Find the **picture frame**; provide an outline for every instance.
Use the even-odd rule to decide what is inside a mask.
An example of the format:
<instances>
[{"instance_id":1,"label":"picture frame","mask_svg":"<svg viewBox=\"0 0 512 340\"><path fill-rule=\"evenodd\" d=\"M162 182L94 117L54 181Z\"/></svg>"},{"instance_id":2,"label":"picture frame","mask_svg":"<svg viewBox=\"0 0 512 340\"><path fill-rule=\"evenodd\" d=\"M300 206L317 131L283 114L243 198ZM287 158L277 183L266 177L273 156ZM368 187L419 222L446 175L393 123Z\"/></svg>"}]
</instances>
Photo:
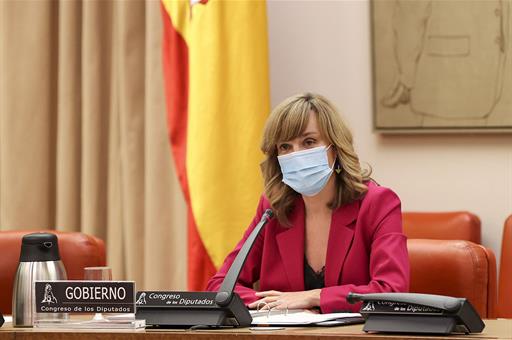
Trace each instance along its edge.
<instances>
[{"instance_id":1,"label":"picture frame","mask_svg":"<svg viewBox=\"0 0 512 340\"><path fill-rule=\"evenodd\" d=\"M511 43L512 27L511 18L512 0L372 0L371 5L371 19L373 74L373 120L374 130L383 133L465 132L512 132L512 52Z\"/></svg>"}]
</instances>

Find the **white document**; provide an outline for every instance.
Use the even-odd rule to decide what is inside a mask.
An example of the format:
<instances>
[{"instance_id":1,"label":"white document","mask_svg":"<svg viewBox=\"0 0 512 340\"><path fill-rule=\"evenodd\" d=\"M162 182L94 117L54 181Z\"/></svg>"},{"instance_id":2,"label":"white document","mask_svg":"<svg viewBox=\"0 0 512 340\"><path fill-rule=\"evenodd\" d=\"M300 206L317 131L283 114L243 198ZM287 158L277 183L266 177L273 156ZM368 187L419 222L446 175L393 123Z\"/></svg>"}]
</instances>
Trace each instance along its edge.
<instances>
[{"instance_id":1,"label":"white document","mask_svg":"<svg viewBox=\"0 0 512 340\"><path fill-rule=\"evenodd\" d=\"M306 310L288 310L287 312L283 310L263 311L262 310L258 311L251 310L250 312L253 319L252 325L267 325L271 326L275 325L288 326L317 325L333 325L357 323L361 323L364 321L360 313L337 313L319 314Z\"/></svg>"}]
</instances>

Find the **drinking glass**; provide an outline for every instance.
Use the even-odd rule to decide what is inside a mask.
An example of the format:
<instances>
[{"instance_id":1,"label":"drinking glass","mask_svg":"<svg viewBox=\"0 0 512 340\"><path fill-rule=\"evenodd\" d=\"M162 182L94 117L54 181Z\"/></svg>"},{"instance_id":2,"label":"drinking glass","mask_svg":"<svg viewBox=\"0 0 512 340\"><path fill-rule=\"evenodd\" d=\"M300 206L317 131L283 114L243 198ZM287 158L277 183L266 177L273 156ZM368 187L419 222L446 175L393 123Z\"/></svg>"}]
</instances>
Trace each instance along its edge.
<instances>
[{"instance_id":1,"label":"drinking glass","mask_svg":"<svg viewBox=\"0 0 512 340\"><path fill-rule=\"evenodd\" d=\"M112 271L110 267L105 266L103 267L84 267L84 280L93 281L112 281ZM104 321L106 320L101 313L96 313L93 320L98 321Z\"/></svg>"},{"instance_id":2,"label":"drinking glass","mask_svg":"<svg viewBox=\"0 0 512 340\"><path fill-rule=\"evenodd\" d=\"M85 267L84 270L84 280L106 281L111 281L112 279L112 272L111 268L107 266L102 266L104 267Z\"/></svg>"}]
</instances>

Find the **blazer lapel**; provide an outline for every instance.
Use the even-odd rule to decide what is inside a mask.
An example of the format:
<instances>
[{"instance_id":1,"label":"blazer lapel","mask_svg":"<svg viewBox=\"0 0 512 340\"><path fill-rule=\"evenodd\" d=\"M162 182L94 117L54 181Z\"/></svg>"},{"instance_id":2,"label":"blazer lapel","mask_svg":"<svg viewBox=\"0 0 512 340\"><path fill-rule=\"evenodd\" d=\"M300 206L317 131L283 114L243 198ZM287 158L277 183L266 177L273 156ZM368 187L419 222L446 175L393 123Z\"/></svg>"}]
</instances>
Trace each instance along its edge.
<instances>
[{"instance_id":1,"label":"blazer lapel","mask_svg":"<svg viewBox=\"0 0 512 340\"><path fill-rule=\"evenodd\" d=\"M338 285L338 279L340 276L344 262L351 245L354 234L354 230L350 226L357 217L359 209L359 199L335 210L332 215L329 237L326 256L325 281L325 285L326 287Z\"/></svg>"},{"instance_id":2,"label":"blazer lapel","mask_svg":"<svg viewBox=\"0 0 512 340\"><path fill-rule=\"evenodd\" d=\"M288 279L291 291L304 291L304 229L304 202L299 198L293 212L290 217L290 220L292 227L287 228L283 227L283 231L276 235L276 238L279 251L284 267L285 272Z\"/></svg>"}]
</instances>

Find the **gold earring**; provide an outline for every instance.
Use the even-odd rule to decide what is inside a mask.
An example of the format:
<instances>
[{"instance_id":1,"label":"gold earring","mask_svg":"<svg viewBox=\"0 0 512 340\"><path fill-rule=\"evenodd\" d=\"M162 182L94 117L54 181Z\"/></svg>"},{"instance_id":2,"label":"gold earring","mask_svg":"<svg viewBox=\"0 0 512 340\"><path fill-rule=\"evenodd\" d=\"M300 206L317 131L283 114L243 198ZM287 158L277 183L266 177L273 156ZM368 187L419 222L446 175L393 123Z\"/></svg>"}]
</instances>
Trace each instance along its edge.
<instances>
[{"instance_id":1,"label":"gold earring","mask_svg":"<svg viewBox=\"0 0 512 340\"><path fill-rule=\"evenodd\" d=\"M336 168L335 170L338 175L341 173L342 169L339 163L338 163Z\"/></svg>"}]
</instances>

